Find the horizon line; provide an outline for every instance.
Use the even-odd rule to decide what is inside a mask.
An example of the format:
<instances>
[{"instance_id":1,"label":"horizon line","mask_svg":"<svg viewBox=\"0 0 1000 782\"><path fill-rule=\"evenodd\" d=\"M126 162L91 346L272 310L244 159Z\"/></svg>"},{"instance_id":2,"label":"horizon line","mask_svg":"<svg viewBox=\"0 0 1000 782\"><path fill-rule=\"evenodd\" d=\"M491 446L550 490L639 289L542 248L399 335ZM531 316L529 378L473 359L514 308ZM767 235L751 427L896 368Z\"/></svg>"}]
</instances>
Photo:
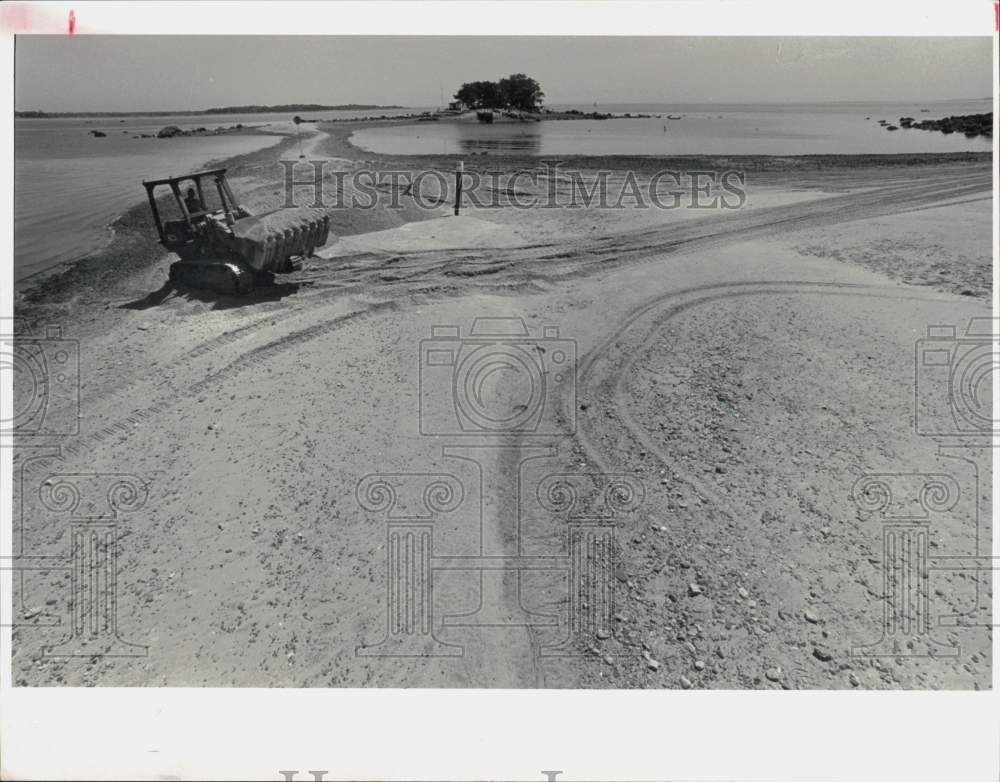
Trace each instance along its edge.
<instances>
[{"instance_id":1,"label":"horizon line","mask_svg":"<svg viewBox=\"0 0 1000 782\"><path fill-rule=\"evenodd\" d=\"M886 99L772 100L672 100L636 99L624 101L604 100L561 100L548 103L547 107L560 106L593 105L660 105L664 106L721 105L781 105L890 104L900 103L907 104L960 102L987 100L992 101L992 95L979 97ZM32 112L69 115L79 114L156 115L178 115L195 113L210 114L212 109L225 110L241 106L175 109L60 109L22 108L15 106L14 113ZM389 109L393 110L434 108L438 103L424 105L374 104L351 102L353 103L331 104L328 108L306 109L289 109L288 111L304 111L309 112ZM281 111L247 111L230 113L289 113ZM263 109L267 109L269 104L259 104ZM364 107L356 109L346 108L352 106Z\"/></svg>"}]
</instances>

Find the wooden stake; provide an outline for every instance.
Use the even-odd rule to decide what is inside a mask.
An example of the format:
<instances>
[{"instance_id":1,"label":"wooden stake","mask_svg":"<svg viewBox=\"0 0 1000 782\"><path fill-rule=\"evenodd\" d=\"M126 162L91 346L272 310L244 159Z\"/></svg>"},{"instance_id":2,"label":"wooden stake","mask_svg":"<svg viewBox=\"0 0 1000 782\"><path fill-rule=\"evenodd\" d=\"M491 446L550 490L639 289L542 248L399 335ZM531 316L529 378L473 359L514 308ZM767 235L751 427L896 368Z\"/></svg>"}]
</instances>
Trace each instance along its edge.
<instances>
[{"instance_id":1,"label":"wooden stake","mask_svg":"<svg viewBox=\"0 0 1000 782\"><path fill-rule=\"evenodd\" d=\"M464 168L464 164L462 160L457 163L456 174L456 195L454 207L454 215L459 216L462 194L462 183Z\"/></svg>"}]
</instances>

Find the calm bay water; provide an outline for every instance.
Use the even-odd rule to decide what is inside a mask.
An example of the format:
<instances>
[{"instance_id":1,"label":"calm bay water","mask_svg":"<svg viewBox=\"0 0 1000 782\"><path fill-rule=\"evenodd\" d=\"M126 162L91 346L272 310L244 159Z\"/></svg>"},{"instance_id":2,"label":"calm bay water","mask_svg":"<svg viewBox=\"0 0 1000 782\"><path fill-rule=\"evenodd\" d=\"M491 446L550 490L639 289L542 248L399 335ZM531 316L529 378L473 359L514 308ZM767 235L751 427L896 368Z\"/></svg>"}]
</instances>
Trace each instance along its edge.
<instances>
[{"instance_id":1,"label":"calm bay water","mask_svg":"<svg viewBox=\"0 0 1000 782\"><path fill-rule=\"evenodd\" d=\"M925 153L991 150L991 140L923 130L888 131L877 123L881 118L897 125L900 117L911 116L919 121L952 115L991 112L990 99L928 103L863 103L752 105L675 104L560 106L552 108L575 108L585 112L648 114L663 115L649 119L624 118L485 124L472 120L465 122L425 122L402 126L364 129L353 134L351 142L366 150L387 154L470 154L475 153L553 155L659 155L730 154L765 155Z\"/></svg>"},{"instance_id":2,"label":"calm bay water","mask_svg":"<svg viewBox=\"0 0 1000 782\"><path fill-rule=\"evenodd\" d=\"M712 105L645 105L555 106L590 111L660 115L664 118L555 121L532 123L424 122L366 129L354 133L350 141L364 149L387 154L493 154L586 155L770 154L775 155L990 151L991 140L915 130L888 131L878 125L879 118L897 123L902 115L920 120L991 111L989 99L918 104ZM15 119L15 280L19 281L95 251L111 238L106 226L124 210L145 198L141 180L184 173L214 161L278 144L279 136L258 134L159 139L132 138L142 133L153 134L169 123L185 128L230 126L238 123L262 127L288 123L290 116L270 114L106 118ZM348 119L376 114L389 116L413 113L421 109L380 110L351 112L320 112L312 116ZM92 137L90 130L105 132L105 138Z\"/></svg>"},{"instance_id":3,"label":"calm bay water","mask_svg":"<svg viewBox=\"0 0 1000 782\"><path fill-rule=\"evenodd\" d=\"M258 126L267 131L268 125L287 124L291 115L266 114L91 118L15 119L15 211L14 266L16 282L63 263L83 257L104 245L111 238L107 225L128 208L146 198L142 180L180 174L202 167L208 162L251 152L279 143L280 136L259 134L167 138L132 138L140 134L154 134L166 125L176 125L185 129L227 127L237 124ZM314 118L409 114L412 110L377 110L352 112L320 112L308 115ZM90 134L92 130L108 134L100 139Z\"/></svg>"}]
</instances>

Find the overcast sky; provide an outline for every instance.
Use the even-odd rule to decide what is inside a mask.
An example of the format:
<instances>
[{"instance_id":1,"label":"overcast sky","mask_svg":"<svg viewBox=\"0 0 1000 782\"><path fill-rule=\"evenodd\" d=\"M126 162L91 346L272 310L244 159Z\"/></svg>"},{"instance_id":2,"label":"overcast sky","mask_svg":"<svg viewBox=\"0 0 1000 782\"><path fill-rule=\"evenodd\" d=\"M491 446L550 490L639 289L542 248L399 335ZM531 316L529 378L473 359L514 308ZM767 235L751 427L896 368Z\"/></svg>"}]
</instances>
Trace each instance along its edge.
<instances>
[{"instance_id":1,"label":"overcast sky","mask_svg":"<svg viewBox=\"0 0 1000 782\"><path fill-rule=\"evenodd\" d=\"M540 81L548 103L773 102L876 100L932 100L988 97L992 92L990 38L430 38L294 37L18 36L16 40L16 109L21 110L76 111L180 110L244 104L315 103L331 104L360 103L438 106L442 89L446 101L462 82L524 72Z\"/></svg>"}]
</instances>

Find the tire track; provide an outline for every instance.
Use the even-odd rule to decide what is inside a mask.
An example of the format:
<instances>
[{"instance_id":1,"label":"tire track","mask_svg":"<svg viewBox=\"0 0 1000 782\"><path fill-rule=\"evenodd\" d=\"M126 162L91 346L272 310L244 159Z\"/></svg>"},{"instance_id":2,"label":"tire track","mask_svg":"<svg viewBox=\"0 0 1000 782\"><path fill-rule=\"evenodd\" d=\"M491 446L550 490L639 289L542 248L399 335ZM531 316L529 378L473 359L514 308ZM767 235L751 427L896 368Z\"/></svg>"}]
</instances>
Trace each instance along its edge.
<instances>
[{"instance_id":1,"label":"tire track","mask_svg":"<svg viewBox=\"0 0 1000 782\"><path fill-rule=\"evenodd\" d=\"M160 401L132 411L94 433L73 441L64 447L65 453L77 455L116 436L126 435L151 416L229 376L265 362L276 351L327 334L344 323L396 307L398 298L456 296L468 291L532 292L601 270L673 252L716 247L736 241L788 231L933 207L954 199L980 195L991 187L991 171L962 172L965 177L944 174L916 183L911 179L854 193L764 209L714 220L664 226L567 243L563 240L510 249L490 251L489 274L482 274L483 257L470 256L469 249L409 253L404 257L417 268L397 281L380 279L389 269L399 269L399 253L381 257L367 253L350 256L297 281L313 288L297 298L295 307L260 315L260 319L214 336L163 365L161 371L184 372L193 360L210 357L291 318L309 317L315 310L330 305L330 287L322 283L341 274L346 263L354 275L347 286L337 285L338 299L357 294L392 296L369 304L349 314L298 329L255 348L179 390L171 386ZM127 408L146 378L139 378L108 393L99 393L95 400L122 399ZM635 312L626 319L626 329L643 313ZM364 259L376 262L368 267L358 264ZM669 296L689 295L695 288ZM649 304L644 312L659 305L658 301Z\"/></svg>"},{"instance_id":2,"label":"tire track","mask_svg":"<svg viewBox=\"0 0 1000 782\"><path fill-rule=\"evenodd\" d=\"M578 399L594 402L603 401L606 407L599 413L583 419L596 421L617 420L637 444L655 456L686 484L734 519L741 518L741 512L732 506L724 496L678 465L634 418L623 401L622 385L632 377L637 362L643 359L667 321L697 306L733 298L767 295L821 295L905 299L920 301L936 301L938 297L889 286L872 286L856 284L801 281L777 281L765 283L752 282L699 286L658 296L631 311L617 330L584 357L578 368ZM588 459L608 472L615 468L607 463L606 451L598 446L608 432L595 425L589 434L581 424L576 438Z\"/></svg>"}]
</instances>

